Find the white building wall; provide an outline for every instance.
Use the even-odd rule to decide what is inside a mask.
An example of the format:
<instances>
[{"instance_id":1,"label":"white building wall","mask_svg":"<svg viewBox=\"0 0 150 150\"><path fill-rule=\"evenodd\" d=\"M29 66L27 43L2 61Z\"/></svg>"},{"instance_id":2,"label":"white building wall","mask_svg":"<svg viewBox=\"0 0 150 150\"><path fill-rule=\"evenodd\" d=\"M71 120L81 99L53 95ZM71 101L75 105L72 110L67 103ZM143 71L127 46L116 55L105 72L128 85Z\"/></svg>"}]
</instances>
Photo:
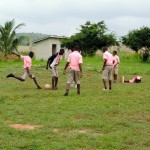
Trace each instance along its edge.
<instances>
[{"instance_id":1,"label":"white building wall","mask_svg":"<svg viewBox=\"0 0 150 150\"><path fill-rule=\"evenodd\" d=\"M39 60L40 59L44 59L44 60L48 59L49 55L51 55L51 49L50 51L51 46L49 40L45 40L40 42L39 42L34 45L35 49L34 47L35 58Z\"/></svg>"},{"instance_id":2,"label":"white building wall","mask_svg":"<svg viewBox=\"0 0 150 150\"><path fill-rule=\"evenodd\" d=\"M56 52L60 52L59 51L61 47L61 44L59 39L47 39L42 41L41 41L34 44L34 48L35 58L39 60L40 59L42 59L47 60L52 54L52 45L55 44L56 44Z\"/></svg>"}]
</instances>

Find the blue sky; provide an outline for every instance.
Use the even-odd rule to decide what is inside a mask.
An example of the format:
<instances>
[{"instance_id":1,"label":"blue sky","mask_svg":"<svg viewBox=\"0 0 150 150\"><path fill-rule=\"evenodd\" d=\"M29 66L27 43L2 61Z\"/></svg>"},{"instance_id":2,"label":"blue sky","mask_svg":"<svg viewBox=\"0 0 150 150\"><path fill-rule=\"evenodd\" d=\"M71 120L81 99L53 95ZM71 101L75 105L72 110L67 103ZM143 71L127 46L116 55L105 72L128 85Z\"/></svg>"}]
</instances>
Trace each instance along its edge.
<instances>
[{"instance_id":1,"label":"blue sky","mask_svg":"<svg viewBox=\"0 0 150 150\"><path fill-rule=\"evenodd\" d=\"M107 26L110 32L114 32L118 36L126 35L129 32L127 31L139 28L143 26L147 26L150 27L150 10L149 8L150 4L150 0L1 0L0 5L0 25L3 25L7 21L15 19L16 24L23 23L27 25L18 30L18 32L35 32L53 35L62 35L69 36L79 31L77 29L78 28L87 21L91 21L91 23L96 23L103 20Z\"/></svg>"}]
</instances>

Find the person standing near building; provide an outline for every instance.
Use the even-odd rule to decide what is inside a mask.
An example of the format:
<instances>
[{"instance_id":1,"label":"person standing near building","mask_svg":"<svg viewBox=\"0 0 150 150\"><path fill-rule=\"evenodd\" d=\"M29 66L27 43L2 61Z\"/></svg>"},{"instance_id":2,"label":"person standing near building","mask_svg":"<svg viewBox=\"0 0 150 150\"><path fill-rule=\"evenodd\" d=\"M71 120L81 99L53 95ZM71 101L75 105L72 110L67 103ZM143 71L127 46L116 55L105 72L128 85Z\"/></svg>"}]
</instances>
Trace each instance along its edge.
<instances>
[{"instance_id":1,"label":"person standing near building","mask_svg":"<svg viewBox=\"0 0 150 150\"><path fill-rule=\"evenodd\" d=\"M58 65L61 57L64 53L64 49L59 49L61 50L57 53L54 53L53 55L48 58L47 62L46 69L48 69L48 65L49 66L52 72L52 90L57 90L58 89L57 84L58 86Z\"/></svg>"},{"instance_id":2,"label":"person standing near building","mask_svg":"<svg viewBox=\"0 0 150 150\"><path fill-rule=\"evenodd\" d=\"M118 74L118 68L120 61L118 54L117 56L117 51L113 51L113 73L114 83L116 83Z\"/></svg>"},{"instance_id":3,"label":"person standing near building","mask_svg":"<svg viewBox=\"0 0 150 150\"><path fill-rule=\"evenodd\" d=\"M72 50L72 53L69 54L66 65L65 64L64 73L65 73L68 66L69 66L68 75L66 87L66 94L65 92L64 96L68 96L70 87L71 84L75 82L77 85L77 94L80 94L80 79L82 76L82 55L78 52L80 51L78 46L74 46Z\"/></svg>"},{"instance_id":4,"label":"person standing near building","mask_svg":"<svg viewBox=\"0 0 150 150\"><path fill-rule=\"evenodd\" d=\"M108 79L109 83L109 90L113 89L112 88L112 77L113 63L113 58L112 54L108 52L108 48L106 47L104 47L103 50L103 58L104 62L102 68L102 78L104 86L104 90L103 88L104 91L107 90L106 80Z\"/></svg>"}]
</instances>

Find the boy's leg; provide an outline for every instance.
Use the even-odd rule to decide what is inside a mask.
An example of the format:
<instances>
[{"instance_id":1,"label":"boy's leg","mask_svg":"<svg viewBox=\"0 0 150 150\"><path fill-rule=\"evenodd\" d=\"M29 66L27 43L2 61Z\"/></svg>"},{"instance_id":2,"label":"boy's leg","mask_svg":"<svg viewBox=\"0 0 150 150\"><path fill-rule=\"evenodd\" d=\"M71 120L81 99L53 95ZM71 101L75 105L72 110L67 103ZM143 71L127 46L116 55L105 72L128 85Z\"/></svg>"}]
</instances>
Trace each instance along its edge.
<instances>
[{"instance_id":1,"label":"boy's leg","mask_svg":"<svg viewBox=\"0 0 150 150\"><path fill-rule=\"evenodd\" d=\"M117 80L118 70L118 68L114 68L114 73L113 71L114 75L114 82L118 81Z\"/></svg>"},{"instance_id":2,"label":"boy's leg","mask_svg":"<svg viewBox=\"0 0 150 150\"><path fill-rule=\"evenodd\" d=\"M114 83L116 83L117 79L117 74L113 74L114 79Z\"/></svg>"},{"instance_id":3,"label":"boy's leg","mask_svg":"<svg viewBox=\"0 0 150 150\"><path fill-rule=\"evenodd\" d=\"M108 69L106 65L104 69L102 72L102 77L104 88L105 91L107 89L106 80L108 77Z\"/></svg>"},{"instance_id":4,"label":"boy's leg","mask_svg":"<svg viewBox=\"0 0 150 150\"><path fill-rule=\"evenodd\" d=\"M56 89L58 81L57 74L57 66L55 66L51 69L52 73L52 90L56 90L57 88Z\"/></svg>"},{"instance_id":5,"label":"boy's leg","mask_svg":"<svg viewBox=\"0 0 150 150\"><path fill-rule=\"evenodd\" d=\"M7 75L7 78L12 77L23 82L24 80L25 82L25 79L21 77L15 76L15 75L11 73L12 74ZM25 74L25 73L24 72L24 74ZM23 74L23 76L24 76L24 75Z\"/></svg>"},{"instance_id":6,"label":"boy's leg","mask_svg":"<svg viewBox=\"0 0 150 150\"><path fill-rule=\"evenodd\" d=\"M53 76L52 79L52 89L54 89L55 80L55 76Z\"/></svg>"},{"instance_id":7,"label":"boy's leg","mask_svg":"<svg viewBox=\"0 0 150 150\"><path fill-rule=\"evenodd\" d=\"M26 80L21 77L14 76L14 78L23 82L24 81Z\"/></svg>"},{"instance_id":8,"label":"boy's leg","mask_svg":"<svg viewBox=\"0 0 150 150\"><path fill-rule=\"evenodd\" d=\"M58 77L55 77L55 87L57 90L58 78Z\"/></svg>"},{"instance_id":9,"label":"boy's leg","mask_svg":"<svg viewBox=\"0 0 150 150\"><path fill-rule=\"evenodd\" d=\"M112 80L109 80L109 90L113 89L112 88Z\"/></svg>"},{"instance_id":10,"label":"boy's leg","mask_svg":"<svg viewBox=\"0 0 150 150\"><path fill-rule=\"evenodd\" d=\"M103 81L104 89L107 89L106 82L106 80L104 78Z\"/></svg>"},{"instance_id":11,"label":"boy's leg","mask_svg":"<svg viewBox=\"0 0 150 150\"><path fill-rule=\"evenodd\" d=\"M58 77L54 76L52 78L52 89L55 90L57 89Z\"/></svg>"},{"instance_id":12,"label":"boy's leg","mask_svg":"<svg viewBox=\"0 0 150 150\"><path fill-rule=\"evenodd\" d=\"M55 73L55 85L54 83L55 89L57 89L58 79L58 66L56 66L54 67Z\"/></svg>"},{"instance_id":13,"label":"boy's leg","mask_svg":"<svg viewBox=\"0 0 150 150\"><path fill-rule=\"evenodd\" d=\"M115 81L117 81L117 74L113 75L115 76Z\"/></svg>"},{"instance_id":14,"label":"boy's leg","mask_svg":"<svg viewBox=\"0 0 150 150\"><path fill-rule=\"evenodd\" d=\"M38 89L42 89L38 84L36 79L34 75L30 74L30 76L28 73L28 75L32 80L33 78L33 80L36 85Z\"/></svg>"},{"instance_id":15,"label":"boy's leg","mask_svg":"<svg viewBox=\"0 0 150 150\"><path fill-rule=\"evenodd\" d=\"M74 80L76 84L77 82L77 94L80 94L80 72L76 71L75 70L74 76Z\"/></svg>"},{"instance_id":16,"label":"boy's leg","mask_svg":"<svg viewBox=\"0 0 150 150\"><path fill-rule=\"evenodd\" d=\"M77 94L80 94L80 84L77 84Z\"/></svg>"},{"instance_id":17,"label":"boy's leg","mask_svg":"<svg viewBox=\"0 0 150 150\"><path fill-rule=\"evenodd\" d=\"M68 72L67 82L66 87L66 94L65 92L64 96L68 96L71 83L73 83L74 79L74 70L73 70L70 68Z\"/></svg>"},{"instance_id":18,"label":"boy's leg","mask_svg":"<svg viewBox=\"0 0 150 150\"><path fill-rule=\"evenodd\" d=\"M109 90L113 89L112 88L112 74L113 68L114 67L110 66L107 68L109 69L108 73L109 85Z\"/></svg>"},{"instance_id":19,"label":"boy's leg","mask_svg":"<svg viewBox=\"0 0 150 150\"><path fill-rule=\"evenodd\" d=\"M65 92L64 96L68 96L70 87L70 85L72 84L68 83L66 85L66 94Z\"/></svg>"},{"instance_id":20,"label":"boy's leg","mask_svg":"<svg viewBox=\"0 0 150 150\"><path fill-rule=\"evenodd\" d=\"M36 85L38 89L42 89L38 84L36 78L34 76L33 78L31 77L34 81L34 82Z\"/></svg>"}]
</instances>

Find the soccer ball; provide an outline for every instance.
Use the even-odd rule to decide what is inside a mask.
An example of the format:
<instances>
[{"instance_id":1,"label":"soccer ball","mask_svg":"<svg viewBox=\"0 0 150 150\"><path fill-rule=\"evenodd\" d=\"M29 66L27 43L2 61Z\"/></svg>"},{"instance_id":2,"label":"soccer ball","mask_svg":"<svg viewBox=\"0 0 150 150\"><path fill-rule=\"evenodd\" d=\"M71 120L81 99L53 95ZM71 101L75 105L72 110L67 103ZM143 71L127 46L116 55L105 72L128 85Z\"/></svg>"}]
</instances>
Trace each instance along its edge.
<instances>
[{"instance_id":1,"label":"soccer ball","mask_svg":"<svg viewBox=\"0 0 150 150\"><path fill-rule=\"evenodd\" d=\"M50 90L51 89L51 85L49 84L45 84L45 88L46 90Z\"/></svg>"}]
</instances>

